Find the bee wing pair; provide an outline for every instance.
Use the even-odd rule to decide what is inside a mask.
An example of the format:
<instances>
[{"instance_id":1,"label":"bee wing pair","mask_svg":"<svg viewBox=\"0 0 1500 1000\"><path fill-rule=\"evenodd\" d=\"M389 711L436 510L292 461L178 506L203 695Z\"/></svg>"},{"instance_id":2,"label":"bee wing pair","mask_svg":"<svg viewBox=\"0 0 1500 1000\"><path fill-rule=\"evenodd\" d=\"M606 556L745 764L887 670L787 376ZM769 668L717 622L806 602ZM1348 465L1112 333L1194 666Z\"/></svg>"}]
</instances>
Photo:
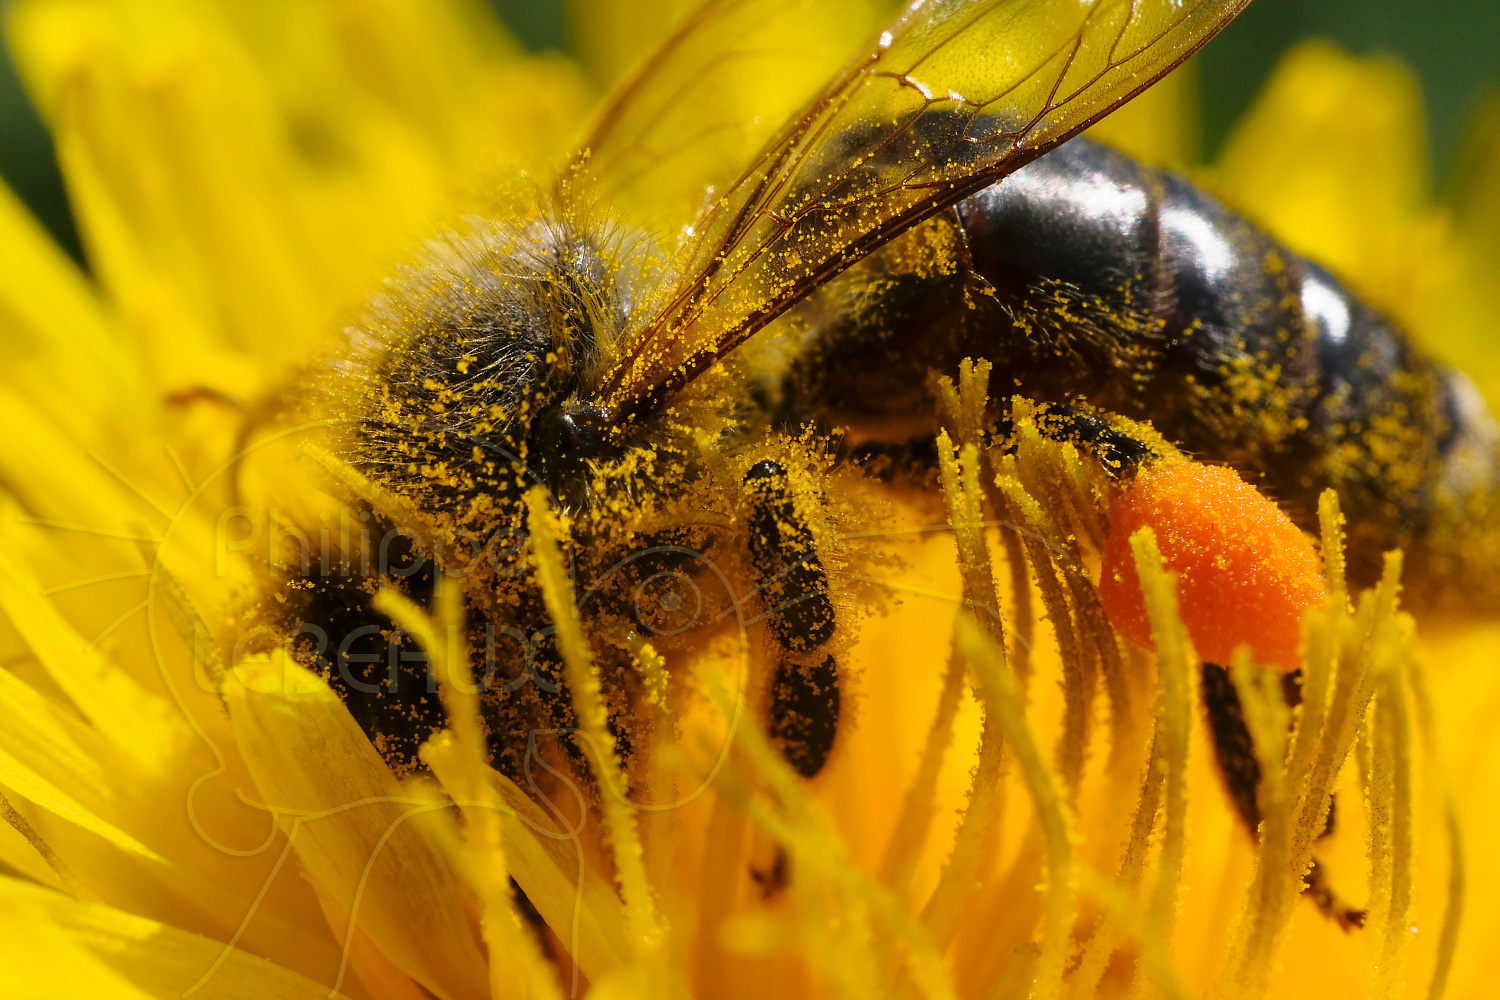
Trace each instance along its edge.
<instances>
[{"instance_id":1,"label":"bee wing pair","mask_svg":"<svg viewBox=\"0 0 1500 1000\"><path fill-rule=\"evenodd\" d=\"M654 293L637 312L594 396L622 415L653 408L829 278L908 228L1009 173L1109 113L1190 55L1238 13L1249 0L914 0L809 103L776 132L745 172L725 182L711 136L755 137L742 126L743 107L694 99L692 82L755 55L736 49L736 25L748 32L786 12L785 0L712 0L681 28L610 106L575 161L572 181L562 190L567 203L649 191L659 177L686 201L667 201L651 222L657 233L670 232L674 211L686 224Z\"/></svg>"},{"instance_id":2,"label":"bee wing pair","mask_svg":"<svg viewBox=\"0 0 1500 1000\"><path fill-rule=\"evenodd\" d=\"M560 200L577 208L580 201L601 205L610 218L637 230L665 237L669 245L704 211L711 192L722 196L768 142L838 70L881 20L869 10L882 0L689 0L699 5L605 104L562 176Z\"/></svg>"}]
</instances>

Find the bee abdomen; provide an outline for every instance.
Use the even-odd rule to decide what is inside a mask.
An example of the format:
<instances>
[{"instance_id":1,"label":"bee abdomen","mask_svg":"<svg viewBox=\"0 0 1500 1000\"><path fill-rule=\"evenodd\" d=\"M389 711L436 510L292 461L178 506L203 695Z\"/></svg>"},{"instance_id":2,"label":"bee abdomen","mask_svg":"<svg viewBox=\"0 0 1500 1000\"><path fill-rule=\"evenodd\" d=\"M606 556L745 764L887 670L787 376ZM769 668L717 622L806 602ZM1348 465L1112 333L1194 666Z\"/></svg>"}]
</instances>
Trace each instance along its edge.
<instances>
[{"instance_id":1,"label":"bee abdomen","mask_svg":"<svg viewBox=\"0 0 1500 1000\"><path fill-rule=\"evenodd\" d=\"M1352 574L1361 579L1377 573L1381 550L1421 539L1457 441L1473 434L1460 399L1461 378L1427 360L1389 319L1357 298L1327 270L1298 256L1192 184L1093 143L1074 140L956 206L974 272L993 290L1000 318L972 326L963 349L990 358L1029 395L1046 399L1084 398L1113 411L1151 422L1169 438L1203 456L1227 462L1256 480L1304 525L1313 523L1319 493L1336 488L1362 537L1351 537Z\"/></svg>"},{"instance_id":2,"label":"bee abdomen","mask_svg":"<svg viewBox=\"0 0 1500 1000\"><path fill-rule=\"evenodd\" d=\"M817 775L825 765L836 739L841 703L836 658L820 649L833 638L837 622L826 573L819 556L813 532L798 512L787 472L780 464L766 459L751 467L743 481L750 500L749 547L769 631L782 652L772 681L768 707L768 734L792 769L806 779Z\"/></svg>"}]
</instances>

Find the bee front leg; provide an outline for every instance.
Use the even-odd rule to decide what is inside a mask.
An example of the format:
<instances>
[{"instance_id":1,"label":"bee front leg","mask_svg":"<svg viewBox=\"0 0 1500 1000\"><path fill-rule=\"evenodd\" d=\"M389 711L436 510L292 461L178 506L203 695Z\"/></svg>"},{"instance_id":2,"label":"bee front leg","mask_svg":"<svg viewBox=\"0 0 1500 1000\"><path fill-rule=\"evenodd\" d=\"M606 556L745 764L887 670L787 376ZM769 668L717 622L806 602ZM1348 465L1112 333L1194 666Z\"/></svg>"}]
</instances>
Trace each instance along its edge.
<instances>
[{"instance_id":1,"label":"bee front leg","mask_svg":"<svg viewBox=\"0 0 1500 1000\"><path fill-rule=\"evenodd\" d=\"M752 466L742 481L750 503L749 548L769 631L778 648L778 663L772 682L767 732L793 770L805 778L815 777L825 766L837 736L841 698L836 659L825 648L834 635L838 618L829 593L828 578L807 520L798 512L789 476L781 464L767 459Z\"/></svg>"}]
</instances>

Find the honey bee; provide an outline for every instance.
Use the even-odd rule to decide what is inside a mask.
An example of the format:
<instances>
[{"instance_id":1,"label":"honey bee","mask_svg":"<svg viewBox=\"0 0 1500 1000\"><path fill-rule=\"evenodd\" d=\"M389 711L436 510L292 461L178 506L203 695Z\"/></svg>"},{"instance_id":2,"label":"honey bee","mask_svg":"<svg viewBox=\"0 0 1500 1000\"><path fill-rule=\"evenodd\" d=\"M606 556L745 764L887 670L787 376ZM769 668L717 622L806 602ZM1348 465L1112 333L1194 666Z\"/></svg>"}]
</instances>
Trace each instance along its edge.
<instances>
[{"instance_id":1,"label":"honey bee","mask_svg":"<svg viewBox=\"0 0 1500 1000\"><path fill-rule=\"evenodd\" d=\"M789 765L808 780L817 777L835 749L860 601L849 584L859 555L839 529L852 516L842 480L921 474L938 423L926 376L983 357L1021 394L1053 406L1058 432L1090 445L1121 479L1150 453L1099 413L1150 421L1167 440L1255 479L1303 524L1326 487L1345 497L1354 577L1367 579L1383 548L1407 546L1419 575L1484 603L1495 587L1471 587L1460 526L1495 523L1495 426L1463 378L1426 360L1397 329L1316 264L1299 257L1187 182L1073 136L1172 69L1232 18L1245 0L913 1L745 165L694 160L692 137L712 133L731 112L686 99L681 81L728 57L722 41L775 6L763 0L709 0L618 93L545 197L514 219L480 219L434 240L375 298L335 364L332 413L346 422L339 457L373 489L352 496L361 527L334 574L281 576L268 612L305 662L317 662L395 771L418 767L417 748L445 722L419 646L370 604L380 585L426 602L443 575L462 578L494 766L515 778L530 773L538 735L576 730L574 705L529 560L524 496L539 487L566 518L578 607L606 693L610 725L626 763L654 723L636 658L643 641L670 657L714 641L714 623L735 622L766 646L763 724ZM659 178L687 171L694 182L659 191Z\"/></svg>"}]
</instances>

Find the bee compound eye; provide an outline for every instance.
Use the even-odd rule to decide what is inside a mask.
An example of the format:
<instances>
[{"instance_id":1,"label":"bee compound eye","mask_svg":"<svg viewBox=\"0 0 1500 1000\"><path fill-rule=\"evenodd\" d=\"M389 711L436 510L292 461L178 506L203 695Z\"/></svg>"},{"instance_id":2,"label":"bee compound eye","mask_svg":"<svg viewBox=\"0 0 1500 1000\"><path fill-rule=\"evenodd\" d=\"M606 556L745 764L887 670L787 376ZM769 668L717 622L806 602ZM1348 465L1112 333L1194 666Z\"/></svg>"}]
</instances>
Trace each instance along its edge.
<instances>
[{"instance_id":1,"label":"bee compound eye","mask_svg":"<svg viewBox=\"0 0 1500 1000\"><path fill-rule=\"evenodd\" d=\"M542 448L544 455L576 458L597 457L607 449L611 429L616 421L608 409L596 406L567 406L538 415L533 426L532 439Z\"/></svg>"},{"instance_id":2,"label":"bee compound eye","mask_svg":"<svg viewBox=\"0 0 1500 1000\"><path fill-rule=\"evenodd\" d=\"M703 610L703 595L697 583L688 575L678 570L664 570L649 577L636 588L633 597L633 608L637 621L654 635L669 636L681 634L697 623Z\"/></svg>"}]
</instances>

